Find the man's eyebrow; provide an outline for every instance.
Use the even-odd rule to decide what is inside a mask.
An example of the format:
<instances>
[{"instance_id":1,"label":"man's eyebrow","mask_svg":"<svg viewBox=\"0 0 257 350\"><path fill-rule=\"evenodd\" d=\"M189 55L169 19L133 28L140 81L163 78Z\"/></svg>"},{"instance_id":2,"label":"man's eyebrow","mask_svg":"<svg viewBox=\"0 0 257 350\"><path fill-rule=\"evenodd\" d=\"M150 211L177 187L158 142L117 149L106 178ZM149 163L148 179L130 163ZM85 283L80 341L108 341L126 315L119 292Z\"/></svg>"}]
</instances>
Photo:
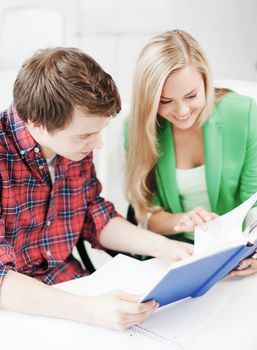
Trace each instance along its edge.
<instances>
[{"instance_id":1,"label":"man's eyebrow","mask_svg":"<svg viewBox=\"0 0 257 350\"><path fill-rule=\"evenodd\" d=\"M85 136L83 137L87 136L90 136L96 134L97 134L97 132L93 132L91 133L77 134L74 135L80 137Z\"/></svg>"},{"instance_id":2,"label":"man's eyebrow","mask_svg":"<svg viewBox=\"0 0 257 350\"><path fill-rule=\"evenodd\" d=\"M196 88L192 90L183 96L187 96L197 91L197 88ZM169 97L161 96L161 99L170 100L174 99L171 97Z\"/></svg>"}]
</instances>

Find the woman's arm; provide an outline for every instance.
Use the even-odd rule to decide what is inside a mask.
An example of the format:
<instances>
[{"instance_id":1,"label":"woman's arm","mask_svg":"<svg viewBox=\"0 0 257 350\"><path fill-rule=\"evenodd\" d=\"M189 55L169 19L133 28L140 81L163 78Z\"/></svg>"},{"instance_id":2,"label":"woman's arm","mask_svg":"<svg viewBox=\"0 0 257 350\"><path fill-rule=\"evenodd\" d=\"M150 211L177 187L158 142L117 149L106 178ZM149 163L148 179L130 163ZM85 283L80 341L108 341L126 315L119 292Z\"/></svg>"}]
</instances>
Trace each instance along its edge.
<instances>
[{"instance_id":1,"label":"woman's arm","mask_svg":"<svg viewBox=\"0 0 257 350\"><path fill-rule=\"evenodd\" d=\"M188 212L174 214L162 210L154 212L149 219L148 224L148 228L152 231L158 233L162 235L166 235L177 234L183 232L188 232L193 231L196 225L200 226L204 229L206 229L206 222L214 219L218 216L215 213L206 211L206 210L200 207L196 207L196 208Z\"/></svg>"},{"instance_id":2,"label":"woman's arm","mask_svg":"<svg viewBox=\"0 0 257 350\"><path fill-rule=\"evenodd\" d=\"M170 213L163 210L161 210L153 212L148 221L148 229L151 231L158 233L162 235L167 235L176 234L179 232L175 230L175 228L183 217L184 213L180 213L176 214Z\"/></svg>"}]
</instances>

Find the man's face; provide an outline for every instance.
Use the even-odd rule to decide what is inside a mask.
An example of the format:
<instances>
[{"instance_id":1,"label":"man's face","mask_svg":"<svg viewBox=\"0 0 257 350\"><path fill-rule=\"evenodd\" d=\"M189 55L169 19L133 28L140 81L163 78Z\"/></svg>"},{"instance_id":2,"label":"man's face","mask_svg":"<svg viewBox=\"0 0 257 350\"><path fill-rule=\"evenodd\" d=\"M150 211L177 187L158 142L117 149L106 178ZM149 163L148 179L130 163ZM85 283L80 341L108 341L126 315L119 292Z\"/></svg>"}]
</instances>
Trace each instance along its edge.
<instances>
[{"instance_id":1,"label":"man's face","mask_svg":"<svg viewBox=\"0 0 257 350\"><path fill-rule=\"evenodd\" d=\"M103 146L101 134L101 130L109 123L110 118L95 116L90 116L86 115L80 111L74 110L72 122L64 129L50 134L46 129L41 129L40 134L40 138L37 140L41 147L46 158L50 158L56 154L60 155L65 158L75 161L79 161L86 157L89 153L95 149L99 149Z\"/></svg>"}]
</instances>

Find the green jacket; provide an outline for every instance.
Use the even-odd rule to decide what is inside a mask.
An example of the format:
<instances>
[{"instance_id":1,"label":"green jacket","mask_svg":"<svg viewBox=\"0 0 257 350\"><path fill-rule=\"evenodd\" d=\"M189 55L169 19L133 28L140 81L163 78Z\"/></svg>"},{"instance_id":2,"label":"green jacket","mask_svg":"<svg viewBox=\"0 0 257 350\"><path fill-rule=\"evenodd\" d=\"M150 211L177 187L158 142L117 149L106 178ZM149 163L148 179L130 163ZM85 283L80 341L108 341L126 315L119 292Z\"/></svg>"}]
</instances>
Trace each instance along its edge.
<instances>
[{"instance_id":1,"label":"green jacket","mask_svg":"<svg viewBox=\"0 0 257 350\"><path fill-rule=\"evenodd\" d=\"M221 215L231 210L244 201L257 191L257 109L255 101L251 98L238 95L234 93L230 93L224 97L215 107L212 116L207 120L203 126L204 153L205 163L206 181L209 199L212 211ZM178 213L182 211L177 187L175 169L176 167L173 140L173 134L171 124L167 121L163 119L162 126L158 129L160 152L160 156L157 163L156 170L156 192L154 198L155 204L159 204L169 212Z\"/></svg>"},{"instance_id":2,"label":"green jacket","mask_svg":"<svg viewBox=\"0 0 257 350\"><path fill-rule=\"evenodd\" d=\"M257 107L254 99L233 93L224 96L220 102L216 104L212 116L203 124L205 166L207 190L212 211L221 215L231 210L244 201L257 191ZM176 166L173 139L172 125L168 121L162 118L161 123L158 129L158 139L160 154L155 170L156 178L156 189L153 200L153 204L159 205L169 212L175 213L179 213L183 211L182 209L177 187L175 170ZM127 127L125 127L125 141L127 138Z\"/></svg>"}]
</instances>

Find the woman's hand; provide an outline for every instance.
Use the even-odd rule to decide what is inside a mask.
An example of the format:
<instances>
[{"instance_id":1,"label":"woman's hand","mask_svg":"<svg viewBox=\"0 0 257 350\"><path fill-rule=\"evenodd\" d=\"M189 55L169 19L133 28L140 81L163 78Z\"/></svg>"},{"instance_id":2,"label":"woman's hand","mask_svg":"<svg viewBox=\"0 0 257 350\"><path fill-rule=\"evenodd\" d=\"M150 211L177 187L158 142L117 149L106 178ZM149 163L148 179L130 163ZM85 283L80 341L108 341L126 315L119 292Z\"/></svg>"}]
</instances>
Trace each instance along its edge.
<instances>
[{"instance_id":1,"label":"woman's hand","mask_svg":"<svg viewBox=\"0 0 257 350\"><path fill-rule=\"evenodd\" d=\"M230 271L230 276L245 276L257 273L257 262L256 257L257 259L257 254L253 254L255 255L254 256L243 260L240 262L239 267L231 272ZM256 252L257 253L257 249Z\"/></svg>"},{"instance_id":2,"label":"woman's hand","mask_svg":"<svg viewBox=\"0 0 257 350\"><path fill-rule=\"evenodd\" d=\"M81 314L77 321L91 324L119 331L123 331L132 326L141 323L157 309L159 305L154 300L142 303L138 303L141 297L136 295L117 290L117 291L110 292L102 295L89 297L82 297ZM86 309L82 306L86 306Z\"/></svg>"},{"instance_id":3,"label":"woman's hand","mask_svg":"<svg viewBox=\"0 0 257 350\"><path fill-rule=\"evenodd\" d=\"M204 230L208 229L207 228L206 223L218 217L218 215L212 212L207 212L204 208L200 207L196 207L196 208L190 211L183 214L178 223L174 226L174 230L179 233L182 232L189 231L194 231L195 226L199 226Z\"/></svg>"}]
</instances>

